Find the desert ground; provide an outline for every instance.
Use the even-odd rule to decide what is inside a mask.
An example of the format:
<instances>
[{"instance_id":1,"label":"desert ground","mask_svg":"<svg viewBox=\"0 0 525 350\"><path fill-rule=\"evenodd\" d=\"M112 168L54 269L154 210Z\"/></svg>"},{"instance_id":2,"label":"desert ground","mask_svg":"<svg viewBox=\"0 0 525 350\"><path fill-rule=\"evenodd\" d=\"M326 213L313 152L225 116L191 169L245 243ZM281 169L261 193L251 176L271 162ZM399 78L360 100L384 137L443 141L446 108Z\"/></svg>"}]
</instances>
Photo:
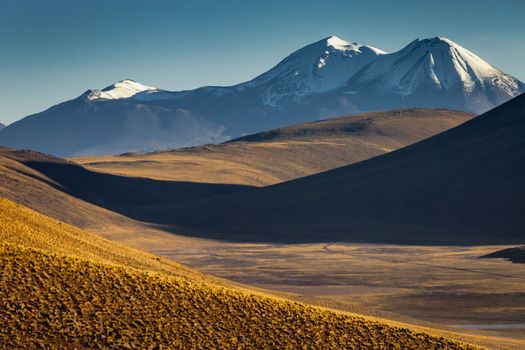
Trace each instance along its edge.
<instances>
[{"instance_id":1,"label":"desert ground","mask_svg":"<svg viewBox=\"0 0 525 350\"><path fill-rule=\"evenodd\" d=\"M1 195L52 217L81 227L106 238L173 259L199 271L271 294L328 308L357 313L388 320L393 324L405 324L451 338L498 349L519 349L525 347L525 294L523 288L525 265L512 263L503 259L482 259L478 258L508 246L432 246L343 243L337 242L303 244L235 243L182 235L161 225L141 222L125 216L126 210L118 205L135 188L141 190L140 200L153 201L167 190L174 190L168 182L176 180L226 185L239 184L257 186L278 182L304 174L293 168L293 157L304 162L304 172L316 173L315 162L335 150L328 148L317 149L320 140L328 141L318 135L303 141L278 139L234 142L228 144L162 153L126 155L115 157L85 158L73 160L88 167L88 171L59 159L29 152L16 152L6 149L0 153L1 181ZM281 175L259 169L265 180L260 182L255 181L251 170L231 179L228 174L242 169L238 163L227 163L231 154L250 161L253 167L261 149L265 149L268 170L271 164L279 164L275 171L282 171ZM186 166L179 166L173 157L194 157L199 154L197 170L188 172ZM201 195L198 188L174 193L189 197ZM239 149L257 149L251 157L243 156ZM209 174L221 174L222 169L226 177L211 179ZM294 148L301 143L305 148L294 155ZM219 158L205 167L204 162L214 157ZM332 157L327 166L337 164ZM148 162L159 157L153 164Z\"/></svg>"},{"instance_id":2,"label":"desert ground","mask_svg":"<svg viewBox=\"0 0 525 350\"><path fill-rule=\"evenodd\" d=\"M152 251L157 254L167 256L205 273L272 291L283 292L290 298L312 304L458 332L509 338L509 343L519 348L525 346L525 294L522 289L525 276L525 265L516 264L500 259L479 259L480 256L501 248L497 246L460 247L454 246L413 246L370 244L306 244L292 245L220 243L216 245L208 243L198 247L183 247Z\"/></svg>"},{"instance_id":3,"label":"desert ground","mask_svg":"<svg viewBox=\"0 0 525 350\"><path fill-rule=\"evenodd\" d=\"M512 263L503 259L480 259L479 257L507 247L487 245L477 246L368 244L346 243L291 244L237 243L195 238L175 234L165 238L162 248L155 242L138 242L141 248L169 257L205 273L276 293L283 293L286 297L309 303L448 331L474 335L476 340L493 348L525 348L525 295L523 288L525 265ZM258 135L221 145L147 154L132 154L115 157L79 158L73 160L93 170L129 176L142 176L158 179L240 184L255 186L267 185L314 173L327 168L358 161L418 140L401 137L402 125L407 125L407 118L414 118L424 130L427 124L424 114L400 116L400 124L386 123L379 117L374 118L374 132L367 132L355 127L353 118L335 124L352 130L351 136L331 131L327 136L319 131L311 133L312 124L298 128L288 128ZM441 113L442 127L469 116L456 115L452 118ZM358 144L375 145L364 152L355 152ZM384 135L396 135L387 142ZM325 124L322 130L331 128ZM380 151L377 144L384 145Z\"/></svg>"}]
</instances>

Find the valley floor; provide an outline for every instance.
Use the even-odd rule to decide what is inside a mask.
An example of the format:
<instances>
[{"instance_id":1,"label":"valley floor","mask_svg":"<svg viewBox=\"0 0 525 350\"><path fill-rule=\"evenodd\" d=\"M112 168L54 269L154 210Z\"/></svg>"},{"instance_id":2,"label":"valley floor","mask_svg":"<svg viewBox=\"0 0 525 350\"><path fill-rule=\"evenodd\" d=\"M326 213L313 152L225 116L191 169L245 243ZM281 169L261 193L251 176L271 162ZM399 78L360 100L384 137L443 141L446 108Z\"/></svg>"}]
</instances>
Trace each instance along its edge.
<instances>
[{"instance_id":1,"label":"valley floor","mask_svg":"<svg viewBox=\"0 0 525 350\"><path fill-rule=\"evenodd\" d=\"M525 277L525 265L509 263L501 259L479 259L483 255L502 248L493 246L464 247L438 246L433 247L366 244L308 244L292 245L217 243L201 241L201 244L181 245L173 249L156 249L154 253L167 256L205 273L279 293L293 299L313 304L441 329L445 331L468 333L481 336L479 342L492 348L509 349L525 348L525 293L522 288ZM507 339L491 340L490 335ZM483 336L490 336L482 341Z\"/></svg>"}]
</instances>

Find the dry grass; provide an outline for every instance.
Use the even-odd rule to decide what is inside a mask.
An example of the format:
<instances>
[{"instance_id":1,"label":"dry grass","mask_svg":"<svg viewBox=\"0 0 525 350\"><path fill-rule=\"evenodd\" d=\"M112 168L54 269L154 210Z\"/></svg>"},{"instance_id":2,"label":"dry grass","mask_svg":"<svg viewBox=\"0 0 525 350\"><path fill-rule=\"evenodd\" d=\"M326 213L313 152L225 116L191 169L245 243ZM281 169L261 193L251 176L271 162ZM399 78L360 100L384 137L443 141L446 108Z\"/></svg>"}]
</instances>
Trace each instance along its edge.
<instances>
[{"instance_id":1,"label":"dry grass","mask_svg":"<svg viewBox=\"0 0 525 350\"><path fill-rule=\"evenodd\" d=\"M473 347L442 338L353 316L223 287L209 282L174 263L156 261L153 255L139 252L104 240L21 207L7 200L0 200L1 226L0 263L1 269L0 292L2 315L0 322L0 342L3 348L175 348L274 349L326 348L339 349L468 349Z\"/></svg>"},{"instance_id":2,"label":"dry grass","mask_svg":"<svg viewBox=\"0 0 525 350\"><path fill-rule=\"evenodd\" d=\"M111 264L120 266L181 276L190 276L198 273L186 268L170 259L157 256L118 243L112 242L96 235L92 234L73 226L37 213L29 209L0 197L0 211L2 220L0 222L0 241L7 242L26 247L40 249L79 258L93 262Z\"/></svg>"},{"instance_id":3,"label":"dry grass","mask_svg":"<svg viewBox=\"0 0 525 350\"><path fill-rule=\"evenodd\" d=\"M231 243L218 247L191 249L160 250L155 252L175 259L204 273L268 290L282 292L288 298L309 304L378 317L410 324L411 329L416 325L431 328L433 332L445 337L486 346L492 349L525 349L525 334L522 329L465 330L459 325L472 325L525 324L525 296L523 285L525 270L522 265L499 260L477 258L482 255L495 250L496 246L418 246L359 244L253 244Z\"/></svg>"}]
</instances>

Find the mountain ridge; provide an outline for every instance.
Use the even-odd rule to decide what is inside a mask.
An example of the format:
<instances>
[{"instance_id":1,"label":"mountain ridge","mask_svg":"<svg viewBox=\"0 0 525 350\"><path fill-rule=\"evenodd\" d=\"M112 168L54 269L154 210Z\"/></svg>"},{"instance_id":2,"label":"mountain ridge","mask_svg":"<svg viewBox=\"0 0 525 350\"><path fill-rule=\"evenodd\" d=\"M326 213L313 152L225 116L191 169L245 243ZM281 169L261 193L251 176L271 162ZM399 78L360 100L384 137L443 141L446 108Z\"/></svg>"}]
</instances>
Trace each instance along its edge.
<instances>
[{"instance_id":1,"label":"mountain ridge","mask_svg":"<svg viewBox=\"0 0 525 350\"><path fill-rule=\"evenodd\" d=\"M306 46L292 53L270 70L247 82L225 87L208 86L186 91L168 91L151 87L126 79L101 90L89 90L82 95L11 124L0 132L0 144L16 148L28 148L61 156L95 155L150 151L222 142L229 139L260 131L337 116L364 112L411 108L447 108L480 113L492 108L525 91L525 84L483 61L479 57L448 39L440 38L416 40L397 52L388 54L376 48L347 41L331 36Z\"/></svg>"}]
</instances>

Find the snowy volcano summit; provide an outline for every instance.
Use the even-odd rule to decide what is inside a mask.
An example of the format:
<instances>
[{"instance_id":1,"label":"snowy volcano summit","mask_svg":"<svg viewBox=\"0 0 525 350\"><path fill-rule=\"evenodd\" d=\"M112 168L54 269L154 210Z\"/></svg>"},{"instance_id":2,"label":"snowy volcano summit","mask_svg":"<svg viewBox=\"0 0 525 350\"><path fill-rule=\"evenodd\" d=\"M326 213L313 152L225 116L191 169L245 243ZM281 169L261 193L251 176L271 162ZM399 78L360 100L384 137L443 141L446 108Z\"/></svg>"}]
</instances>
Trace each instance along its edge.
<instances>
[{"instance_id":1,"label":"snowy volcano summit","mask_svg":"<svg viewBox=\"0 0 525 350\"><path fill-rule=\"evenodd\" d=\"M496 68L485 61L475 54L449 39L442 37L436 37L429 39L417 39L399 51L379 57L357 73L347 83L345 89L354 94L367 96L387 96L398 100L399 107L409 107L415 105L435 106L460 109L477 113L481 113L494 107L523 92L525 86L520 81Z\"/></svg>"},{"instance_id":2,"label":"snowy volcano summit","mask_svg":"<svg viewBox=\"0 0 525 350\"><path fill-rule=\"evenodd\" d=\"M257 89L262 91L260 98L264 104L275 107L280 106L280 100L291 102L301 102L307 95L333 90L343 86L346 81L367 64L374 60L377 56L385 54L385 52L373 47L345 41L335 36L330 36L296 51L282 61L278 65L249 82L238 85L237 88L241 90L250 89Z\"/></svg>"},{"instance_id":3,"label":"snowy volcano summit","mask_svg":"<svg viewBox=\"0 0 525 350\"><path fill-rule=\"evenodd\" d=\"M449 39L441 37L415 40L397 52L388 53L376 48L330 36L306 46L292 53L268 71L247 82L225 87L209 86L187 91L168 91L141 84L128 78L100 90L89 90L80 96L13 123L0 131L0 145L18 148L28 148L61 156L95 154L111 154L135 151L148 151L219 142L250 133L326 118L363 112L405 108L447 108L479 113L489 110L524 92L525 87L523 83L488 63L475 54Z\"/></svg>"}]
</instances>

